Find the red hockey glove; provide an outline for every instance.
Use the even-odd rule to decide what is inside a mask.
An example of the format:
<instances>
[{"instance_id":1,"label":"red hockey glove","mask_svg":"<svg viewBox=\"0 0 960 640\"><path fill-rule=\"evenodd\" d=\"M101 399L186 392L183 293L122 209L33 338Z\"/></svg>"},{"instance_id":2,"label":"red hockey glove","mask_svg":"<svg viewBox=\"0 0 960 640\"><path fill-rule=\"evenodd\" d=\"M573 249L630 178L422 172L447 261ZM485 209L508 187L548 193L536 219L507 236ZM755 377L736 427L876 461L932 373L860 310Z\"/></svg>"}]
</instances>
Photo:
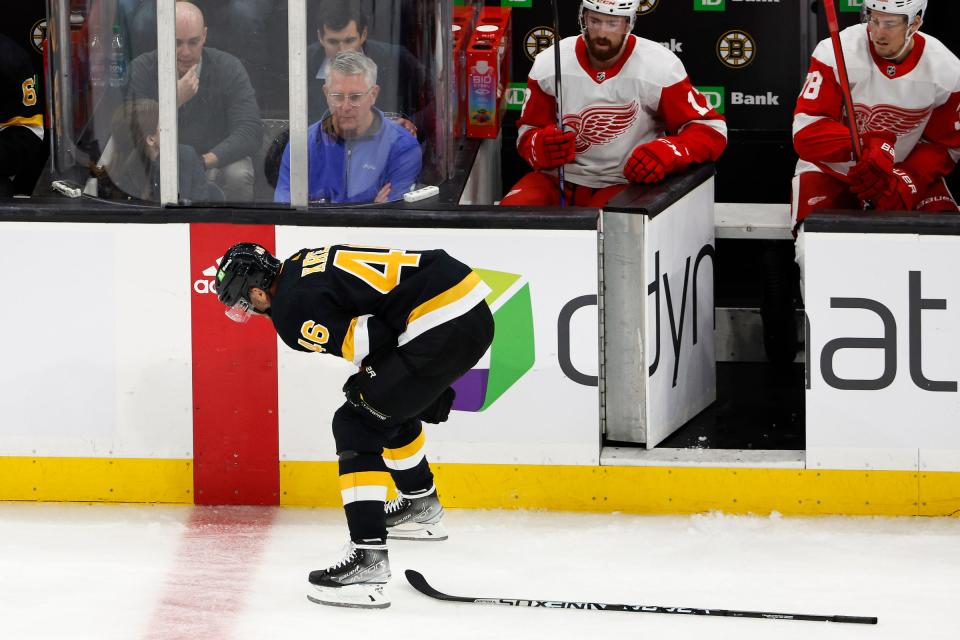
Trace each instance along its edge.
<instances>
[{"instance_id":1,"label":"red hockey glove","mask_svg":"<svg viewBox=\"0 0 960 640\"><path fill-rule=\"evenodd\" d=\"M921 197L919 186L913 176L898 166L893 171L893 189L891 193L880 198L875 201L876 209L882 211L911 211L915 209Z\"/></svg>"},{"instance_id":2,"label":"red hockey glove","mask_svg":"<svg viewBox=\"0 0 960 640\"><path fill-rule=\"evenodd\" d=\"M849 171L850 190L862 200L874 201L890 195L895 190L895 179L894 172L896 135L888 132L868 132L862 135L862 152L860 161Z\"/></svg>"},{"instance_id":3,"label":"red hockey glove","mask_svg":"<svg viewBox=\"0 0 960 640\"><path fill-rule=\"evenodd\" d=\"M528 160L534 169L539 170L554 169L571 162L575 159L575 141L576 135L573 131L562 132L552 124L533 132L529 145Z\"/></svg>"},{"instance_id":4,"label":"red hockey glove","mask_svg":"<svg viewBox=\"0 0 960 640\"><path fill-rule=\"evenodd\" d=\"M625 164L623 175L632 182L649 184L661 181L667 175L684 168L690 163L690 155L688 150L684 145L665 138L660 138L647 143L640 145L635 148Z\"/></svg>"}]
</instances>

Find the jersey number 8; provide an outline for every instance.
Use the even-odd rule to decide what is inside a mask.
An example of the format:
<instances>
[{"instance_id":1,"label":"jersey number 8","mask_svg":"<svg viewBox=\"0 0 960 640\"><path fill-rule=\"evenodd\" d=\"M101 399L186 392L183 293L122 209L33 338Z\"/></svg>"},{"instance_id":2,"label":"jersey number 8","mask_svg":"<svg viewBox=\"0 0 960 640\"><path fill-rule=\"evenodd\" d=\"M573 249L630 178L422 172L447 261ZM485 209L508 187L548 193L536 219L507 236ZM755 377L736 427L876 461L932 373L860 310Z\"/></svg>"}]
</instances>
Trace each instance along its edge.
<instances>
[{"instance_id":1,"label":"jersey number 8","mask_svg":"<svg viewBox=\"0 0 960 640\"><path fill-rule=\"evenodd\" d=\"M823 75L818 71L814 71L807 74L806 81L801 94L803 98L811 100L816 100L819 96L823 80Z\"/></svg>"},{"instance_id":2,"label":"jersey number 8","mask_svg":"<svg viewBox=\"0 0 960 640\"><path fill-rule=\"evenodd\" d=\"M30 107L36 105L37 101L37 95L35 86L36 78L29 78L22 83L22 95L23 93L22 105Z\"/></svg>"}]
</instances>

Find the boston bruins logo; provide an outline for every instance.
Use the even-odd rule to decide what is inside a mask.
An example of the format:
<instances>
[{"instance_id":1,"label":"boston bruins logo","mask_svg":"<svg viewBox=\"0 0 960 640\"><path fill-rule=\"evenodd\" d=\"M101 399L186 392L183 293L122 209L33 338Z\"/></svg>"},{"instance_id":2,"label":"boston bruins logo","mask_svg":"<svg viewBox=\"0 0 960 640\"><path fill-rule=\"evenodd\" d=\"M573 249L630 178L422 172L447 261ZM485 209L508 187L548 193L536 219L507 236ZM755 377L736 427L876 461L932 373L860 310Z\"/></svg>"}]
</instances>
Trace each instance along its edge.
<instances>
[{"instance_id":1,"label":"boston bruins logo","mask_svg":"<svg viewBox=\"0 0 960 640\"><path fill-rule=\"evenodd\" d=\"M538 26L527 33L524 42L524 49L528 58L532 60L542 51L552 45L554 41L554 33L552 29L544 26Z\"/></svg>"},{"instance_id":2,"label":"boston bruins logo","mask_svg":"<svg viewBox=\"0 0 960 640\"><path fill-rule=\"evenodd\" d=\"M34 47L38 52L42 52L42 44L45 37L46 37L47 23L46 19L41 19L34 23L31 29L31 40Z\"/></svg>"},{"instance_id":3,"label":"boston bruins logo","mask_svg":"<svg viewBox=\"0 0 960 640\"><path fill-rule=\"evenodd\" d=\"M753 62L756 52L756 44L753 38L745 32L740 30L732 30L723 34L717 42L717 54L722 63L728 67L736 69L744 68Z\"/></svg>"},{"instance_id":4,"label":"boston bruins logo","mask_svg":"<svg viewBox=\"0 0 960 640\"><path fill-rule=\"evenodd\" d=\"M641 0L640 4L637 11L638 15L641 16L651 13L656 10L659 4L660 0Z\"/></svg>"}]
</instances>

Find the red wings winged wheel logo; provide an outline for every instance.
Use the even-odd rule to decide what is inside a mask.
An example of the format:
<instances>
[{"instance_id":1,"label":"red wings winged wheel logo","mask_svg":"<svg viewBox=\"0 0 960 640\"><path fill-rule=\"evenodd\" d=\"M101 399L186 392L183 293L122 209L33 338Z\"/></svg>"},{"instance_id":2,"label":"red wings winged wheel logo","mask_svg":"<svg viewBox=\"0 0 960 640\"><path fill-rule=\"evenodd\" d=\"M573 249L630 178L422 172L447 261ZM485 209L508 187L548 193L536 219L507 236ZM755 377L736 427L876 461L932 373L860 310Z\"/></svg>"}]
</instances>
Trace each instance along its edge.
<instances>
[{"instance_id":1,"label":"red wings winged wheel logo","mask_svg":"<svg viewBox=\"0 0 960 640\"><path fill-rule=\"evenodd\" d=\"M635 101L625 105L605 106L590 107L578 113L564 115L563 120L564 128L573 130L576 134L576 153L582 153L592 146L606 144L616 139L632 125L636 119L639 109L639 104Z\"/></svg>"},{"instance_id":2,"label":"red wings winged wheel logo","mask_svg":"<svg viewBox=\"0 0 960 640\"><path fill-rule=\"evenodd\" d=\"M862 133L870 131L889 131L894 133L898 136L908 135L926 121L932 109L930 107L919 109L908 109L892 105L882 104L871 107L863 104L855 104L855 111L858 130Z\"/></svg>"}]
</instances>

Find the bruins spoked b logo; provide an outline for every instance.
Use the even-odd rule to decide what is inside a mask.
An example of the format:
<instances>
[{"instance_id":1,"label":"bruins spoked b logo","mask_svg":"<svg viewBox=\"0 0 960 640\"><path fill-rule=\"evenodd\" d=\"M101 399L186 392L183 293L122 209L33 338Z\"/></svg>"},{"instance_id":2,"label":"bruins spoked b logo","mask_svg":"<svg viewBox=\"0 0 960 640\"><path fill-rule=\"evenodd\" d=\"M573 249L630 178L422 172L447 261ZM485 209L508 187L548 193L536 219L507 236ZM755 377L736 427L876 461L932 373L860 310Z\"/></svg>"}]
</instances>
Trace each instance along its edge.
<instances>
[{"instance_id":1,"label":"bruins spoked b logo","mask_svg":"<svg viewBox=\"0 0 960 640\"><path fill-rule=\"evenodd\" d=\"M526 36L524 42L524 49L528 58L532 60L542 51L551 46L554 42L554 33L551 28L544 26L538 26L531 30Z\"/></svg>"},{"instance_id":2,"label":"bruins spoked b logo","mask_svg":"<svg viewBox=\"0 0 960 640\"><path fill-rule=\"evenodd\" d=\"M639 16L642 16L652 12L658 7L660 0L641 0L637 12Z\"/></svg>"},{"instance_id":3,"label":"bruins spoked b logo","mask_svg":"<svg viewBox=\"0 0 960 640\"><path fill-rule=\"evenodd\" d=\"M756 54L756 45L754 39L747 33L741 30L732 30L723 34L717 42L717 54L722 63L731 68L738 69L746 67L753 62Z\"/></svg>"}]
</instances>

